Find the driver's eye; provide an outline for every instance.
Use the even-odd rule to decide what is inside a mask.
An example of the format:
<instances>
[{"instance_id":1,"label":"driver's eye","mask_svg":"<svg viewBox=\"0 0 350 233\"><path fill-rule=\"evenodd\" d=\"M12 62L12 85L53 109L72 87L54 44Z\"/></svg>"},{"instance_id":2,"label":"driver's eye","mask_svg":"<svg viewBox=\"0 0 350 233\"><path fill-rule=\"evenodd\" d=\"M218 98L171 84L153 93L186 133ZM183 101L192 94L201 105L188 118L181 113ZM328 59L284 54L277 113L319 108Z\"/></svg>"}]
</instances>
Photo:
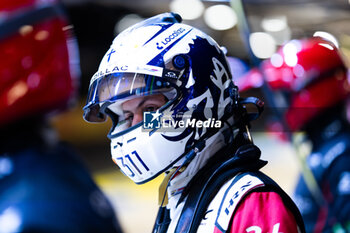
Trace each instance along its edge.
<instances>
[{"instance_id":1,"label":"driver's eye","mask_svg":"<svg viewBox=\"0 0 350 233\"><path fill-rule=\"evenodd\" d=\"M124 117L126 121L132 122L133 118L133 114L125 114Z\"/></svg>"},{"instance_id":2,"label":"driver's eye","mask_svg":"<svg viewBox=\"0 0 350 233\"><path fill-rule=\"evenodd\" d=\"M158 108L159 110L159 107L153 106L148 106L144 108L144 112L153 112L157 110Z\"/></svg>"}]
</instances>

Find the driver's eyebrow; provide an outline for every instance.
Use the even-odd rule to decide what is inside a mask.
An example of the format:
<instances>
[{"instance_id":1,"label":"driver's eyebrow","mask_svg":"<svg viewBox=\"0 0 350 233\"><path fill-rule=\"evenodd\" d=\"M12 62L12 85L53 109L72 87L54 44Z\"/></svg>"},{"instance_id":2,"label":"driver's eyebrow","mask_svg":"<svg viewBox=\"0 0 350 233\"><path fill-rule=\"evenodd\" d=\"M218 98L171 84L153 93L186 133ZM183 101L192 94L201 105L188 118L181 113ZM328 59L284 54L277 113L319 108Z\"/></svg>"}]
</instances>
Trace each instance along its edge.
<instances>
[{"instance_id":1,"label":"driver's eyebrow","mask_svg":"<svg viewBox=\"0 0 350 233\"><path fill-rule=\"evenodd\" d=\"M137 106L136 109L140 108L149 98L145 97L147 98L145 98L141 101L140 102ZM128 110L123 110L123 114L130 113L132 113L132 111Z\"/></svg>"},{"instance_id":2,"label":"driver's eyebrow","mask_svg":"<svg viewBox=\"0 0 350 233\"><path fill-rule=\"evenodd\" d=\"M149 98L145 97L147 98L145 98L138 104L137 108L141 107Z\"/></svg>"}]
</instances>

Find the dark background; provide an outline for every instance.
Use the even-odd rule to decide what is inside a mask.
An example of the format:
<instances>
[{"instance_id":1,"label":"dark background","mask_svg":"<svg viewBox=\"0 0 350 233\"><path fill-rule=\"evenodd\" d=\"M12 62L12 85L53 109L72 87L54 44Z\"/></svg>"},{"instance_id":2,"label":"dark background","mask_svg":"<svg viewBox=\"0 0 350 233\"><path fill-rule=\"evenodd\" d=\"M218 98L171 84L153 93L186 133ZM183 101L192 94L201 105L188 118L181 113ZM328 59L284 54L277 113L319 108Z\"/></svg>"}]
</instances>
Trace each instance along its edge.
<instances>
[{"instance_id":1,"label":"dark background","mask_svg":"<svg viewBox=\"0 0 350 233\"><path fill-rule=\"evenodd\" d=\"M120 19L129 14L136 14L143 18L147 18L160 13L170 11L169 4L171 0L65 0L63 2L75 32L79 46L81 70L82 73L77 106L67 113L59 116L54 121L62 138L72 143L82 155L89 167L94 171L114 166L110 159L109 142L106 136L110 126L110 122L101 125L85 123L82 117L82 109L84 105L89 82L91 77L97 70L100 60L108 49L113 39L117 34L115 27ZM295 39L310 36L317 30L327 31L336 36L345 55L349 56L350 44L350 3L345 0L279 0L242 0L250 28L252 32L262 31L261 24L263 17L283 15L288 19L288 25L290 29L290 39ZM254 65L248 52L244 38L237 25L233 28L222 31L216 31L207 27L202 16L195 20L188 20L183 22L197 27L210 35L221 45L226 47L229 55L240 59L250 67ZM259 121L253 123L254 130L260 132L264 130L264 122L271 112L267 111ZM255 89L241 95L251 95L258 96L266 102L266 98L262 94L261 90ZM217 4L230 5L225 1L203 1L205 8ZM234 73L234 79L241 78Z\"/></svg>"}]
</instances>

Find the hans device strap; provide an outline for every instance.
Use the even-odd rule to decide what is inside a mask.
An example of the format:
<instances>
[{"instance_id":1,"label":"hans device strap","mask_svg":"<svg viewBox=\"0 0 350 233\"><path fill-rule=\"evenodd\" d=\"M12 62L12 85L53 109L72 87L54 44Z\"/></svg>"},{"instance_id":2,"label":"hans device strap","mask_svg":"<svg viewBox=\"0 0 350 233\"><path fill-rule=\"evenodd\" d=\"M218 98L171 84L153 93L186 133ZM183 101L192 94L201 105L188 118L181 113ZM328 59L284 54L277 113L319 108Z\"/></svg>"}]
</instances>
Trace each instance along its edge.
<instances>
[{"instance_id":1,"label":"hans device strap","mask_svg":"<svg viewBox=\"0 0 350 233\"><path fill-rule=\"evenodd\" d=\"M260 151L255 145L244 145L237 150L235 156L218 166L214 166L209 169L205 167L197 174L188 186L188 190L185 189L179 201L179 203L187 196L186 200L175 231L176 233L185 232L196 232L199 225L211 200L215 197L218 189L227 181L240 173L250 171L257 171L267 163L259 159L260 155Z\"/></svg>"}]
</instances>

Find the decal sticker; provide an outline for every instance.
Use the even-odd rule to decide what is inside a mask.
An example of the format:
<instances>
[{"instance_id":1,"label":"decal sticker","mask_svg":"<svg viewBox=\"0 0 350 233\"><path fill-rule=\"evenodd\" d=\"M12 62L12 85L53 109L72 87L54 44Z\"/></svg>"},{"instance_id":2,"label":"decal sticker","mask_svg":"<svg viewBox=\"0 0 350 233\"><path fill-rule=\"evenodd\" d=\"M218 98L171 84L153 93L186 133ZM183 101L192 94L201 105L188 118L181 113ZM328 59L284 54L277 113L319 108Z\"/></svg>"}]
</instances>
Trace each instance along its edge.
<instances>
[{"instance_id":1,"label":"decal sticker","mask_svg":"<svg viewBox=\"0 0 350 233\"><path fill-rule=\"evenodd\" d=\"M264 184L260 179L251 175L247 174L242 177L237 181L233 180L232 183L227 190L221 203L216 221L215 225L223 232L227 231L231 217L239 202L249 191L257 187L263 186Z\"/></svg>"}]
</instances>

